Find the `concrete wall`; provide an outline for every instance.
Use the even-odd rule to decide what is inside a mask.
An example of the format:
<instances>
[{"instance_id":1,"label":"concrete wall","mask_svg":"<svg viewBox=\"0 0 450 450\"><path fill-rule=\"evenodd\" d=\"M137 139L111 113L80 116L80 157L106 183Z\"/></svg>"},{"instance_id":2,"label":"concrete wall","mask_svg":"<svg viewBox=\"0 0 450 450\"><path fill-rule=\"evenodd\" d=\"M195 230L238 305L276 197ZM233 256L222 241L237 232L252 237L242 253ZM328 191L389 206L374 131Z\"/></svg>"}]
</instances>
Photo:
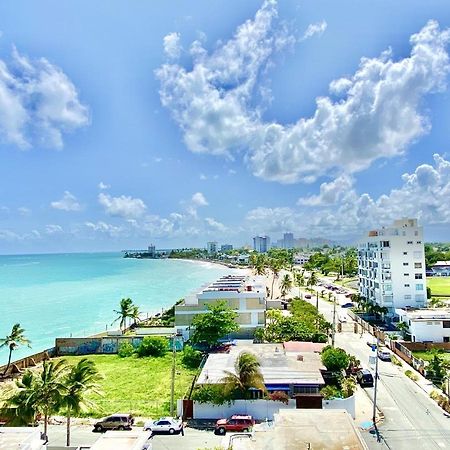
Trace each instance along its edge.
<instances>
[{"instance_id":1,"label":"concrete wall","mask_svg":"<svg viewBox=\"0 0 450 450\"><path fill-rule=\"evenodd\" d=\"M443 320L434 320L430 318L430 320L417 321L411 320L410 325L410 332L412 340L418 342L429 341L439 343L444 343L444 337L450 338L450 328L443 328Z\"/></svg>"},{"instance_id":2,"label":"concrete wall","mask_svg":"<svg viewBox=\"0 0 450 450\"><path fill-rule=\"evenodd\" d=\"M49 359L55 355L55 348L51 348L34 354L16 361L11 362L10 368L8 370L8 374L20 372L20 371L30 367L34 367L37 364L41 363L41 362ZM0 366L0 373L3 373L7 365L2 365L4 366Z\"/></svg>"},{"instance_id":3,"label":"concrete wall","mask_svg":"<svg viewBox=\"0 0 450 450\"><path fill-rule=\"evenodd\" d=\"M229 417L230 415L237 414L251 415L255 420L265 420L266 418L273 421L273 414L278 412L281 409L296 409L296 401L291 399L287 405L279 401L263 400L256 400L252 401L242 400L237 400L231 404L217 405L201 403L194 401L193 410L193 415L195 419L217 419Z\"/></svg>"},{"instance_id":4,"label":"concrete wall","mask_svg":"<svg viewBox=\"0 0 450 450\"><path fill-rule=\"evenodd\" d=\"M327 400L323 399L322 404L324 409L345 409L351 415L354 420L356 416L355 397L354 395L350 397L345 399L337 399Z\"/></svg>"}]
</instances>

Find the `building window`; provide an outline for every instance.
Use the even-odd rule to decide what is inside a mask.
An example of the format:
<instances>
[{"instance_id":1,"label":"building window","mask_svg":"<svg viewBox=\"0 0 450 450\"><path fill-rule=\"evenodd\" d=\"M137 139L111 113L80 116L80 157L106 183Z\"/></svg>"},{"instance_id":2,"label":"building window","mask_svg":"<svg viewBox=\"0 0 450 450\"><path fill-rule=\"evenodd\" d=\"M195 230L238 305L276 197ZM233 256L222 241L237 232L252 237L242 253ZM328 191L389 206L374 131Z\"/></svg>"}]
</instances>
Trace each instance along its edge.
<instances>
[{"instance_id":1,"label":"building window","mask_svg":"<svg viewBox=\"0 0 450 450\"><path fill-rule=\"evenodd\" d=\"M411 300L412 296L407 294L408 295L404 295L404 300Z\"/></svg>"},{"instance_id":2,"label":"building window","mask_svg":"<svg viewBox=\"0 0 450 450\"><path fill-rule=\"evenodd\" d=\"M418 230L415 230L414 235L416 236L420 235L419 234Z\"/></svg>"},{"instance_id":3,"label":"building window","mask_svg":"<svg viewBox=\"0 0 450 450\"><path fill-rule=\"evenodd\" d=\"M381 247L390 247L390 242L388 241L381 241Z\"/></svg>"},{"instance_id":4,"label":"building window","mask_svg":"<svg viewBox=\"0 0 450 450\"><path fill-rule=\"evenodd\" d=\"M422 273L416 273L415 275L415 279L421 279L423 278Z\"/></svg>"},{"instance_id":5,"label":"building window","mask_svg":"<svg viewBox=\"0 0 450 450\"><path fill-rule=\"evenodd\" d=\"M407 252L403 252L403 255L407 255L409 253Z\"/></svg>"},{"instance_id":6,"label":"building window","mask_svg":"<svg viewBox=\"0 0 450 450\"><path fill-rule=\"evenodd\" d=\"M422 241L416 241L416 244L422 244Z\"/></svg>"},{"instance_id":7,"label":"building window","mask_svg":"<svg viewBox=\"0 0 450 450\"><path fill-rule=\"evenodd\" d=\"M384 286L384 290L387 291L392 291L392 285L390 284L385 284Z\"/></svg>"},{"instance_id":8,"label":"building window","mask_svg":"<svg viewBox=\"0 0 450 450\"><path fill-rule=\"evenodd\" d=\"M423 290L423 284L416 284L415 289L417 290L415 291L419 291Z\"/></svg>"},{"instance_id":9,"label":"building window","mask_svg":"<svg viewBox=\"0 0 450 450\"><path fill-rule=\"evenodd\" d=\"M420 251L414 251L414 258L417 259L421 259L422 257L422 252Z\"/></svg>"},{"instance_id":10,"label":"building window","mask_svg":"<svg viewBox=\"0 0 450 450\"><path fill-rule=\"evenodd\" d=\"M414 268L417 269L421 269L422 267L422 263L419 263L415 262L414 264Z\"/></svg>"},{"instance_id":11,"label":"building window","mask_svg":"<svg viewBox=\"0 0 450 450\"><path fill-rule=\"evenodd\" d=\"M449 343L450 341L450 337L446 336L444 337L443 338L443 342L445 343Z\"/></svg>"},{"instance_id":12,"label":"building window","mask_svg":"<svg viewBox=\"0 0 450 450\"><path fill-rule=\"evenodd\" d=\"M408 277L409 275L409 273L404 273L403 275Z\"/></svg>"},{"instance_id":13,"label":"building window","mask_svg":"<svg viewBox=\"0 0 450 450\"><path fill-rule=\"evenodd\" d=\"M412 245L413 243L413 241L407 241L407 244Z\"/></svg>"},{"instance_id":14,"label":"building window","mask_svg":"<svg viewBox=\"0 0 450 450\"><path fill-rule=\"evenodd\" d=\"M424 301L424 295L422 294L416 294L415 297L415 301L419 303L423 303Z\"/></svg>"},{"instance_id":15,"label":"building window","mask_svg":"<svg viewBox=\"0 0 450 450\"><path fill-rule=\"evenodd\" d=\"M442 323L443 328L450 328L450 321L448 320L444 320Z\"/></svg>"},{"instance_id":16,"label":"building window","mask_svg":"<svg viewBox=\"0 0 450 450\"><path fill-rule=\"evenodd\" d=\"M403 262L403 266L409 266L409 263L407 262Z\"/></svg>"},{"instance_id":17,"label":"building window","mask_svg":"<svg viewBox=\"0 0 450 450\"><path fill-rule=\"evenodd\" d=\"M410 286L410 284L404 284L404 288L405 287L409 288Z\"/></svg>"}]
</instances>

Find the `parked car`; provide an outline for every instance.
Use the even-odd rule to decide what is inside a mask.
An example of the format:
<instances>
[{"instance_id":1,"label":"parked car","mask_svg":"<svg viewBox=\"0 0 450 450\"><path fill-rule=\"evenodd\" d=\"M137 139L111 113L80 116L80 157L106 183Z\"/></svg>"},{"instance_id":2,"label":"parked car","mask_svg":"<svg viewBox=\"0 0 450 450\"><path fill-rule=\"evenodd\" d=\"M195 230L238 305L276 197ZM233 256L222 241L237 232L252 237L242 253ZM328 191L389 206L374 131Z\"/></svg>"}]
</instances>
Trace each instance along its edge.
<instances>
[{"instance_id":1,"label":"parked car","mask_svg":"<svg viewBox=\"0 0 450 450\"><path fill-rule=\"evenodd\" d=\"M373 377L371 373L368 369L362 369L357 372L356 376L357 380L361 387L372 387L374 383L374 381Z\"/></svg>"},{"instance_id":2,"label":"parked car","mask_svg":"<svg viewBox=\"0 0 450 450\"><path fill-rule=\"evenodd\" d=\"M130 414L123 414L117 413L104 418L94 424L94 430L99 432L107 430L130 430L134 423L134 417Z\"/></svg>"},{"instance_id":3,"label":"parked car","mask_svg":"<svg viewBox=\"0 0 450 450\"><path fill-rule=\"evenodd\" d=\"M348 302L340 306L343 308L350 308L354 307L354 303L350 302Z\"/></svg>"},{"instance_id":4,"label":"parked car","mask_svg":"<svg viewBox=\"0 0 450 450\"><path fill-rule=\"evenodd\" d=\"M153 433L167 433L171 434L180 433L182 430L183 424L182 420L170 417L163 417L154 421L149 421L145 422L144 427L144 431L150 431Z\"/></svg>"},{"instance_id":5,"label":"parked car","mask_svg":"<svg viewBox=\"0 0 450 450\"><path fill-rule=\"evenodd\" d=\"M304 298L305 296L305 299L311 299L312 298L311 294L305 294Z\"/></svg>"},{"instance_id":6,"label":"parked car","mask_svg":"<svg viewBox=\"0 0 450 450\"><path fill-rule=\"evenodd\" d=\"M378 350L378 357L383 361L391 361L391 354L387 349L386 347L380 347Z\"/></svg>"},{"instance_id":7,"label":"parked car","mask_svg":"<svg viewBox=\"0 0 450 450\"><path fill-rule=\"evenodd\" d=\"M248 432L254 426L255 422L251 415L233 415L227 419L220 419L216 422L215 429L215 433L220 434L224 434L228 431L233 432Z\"/></svg>"}]
</instances>

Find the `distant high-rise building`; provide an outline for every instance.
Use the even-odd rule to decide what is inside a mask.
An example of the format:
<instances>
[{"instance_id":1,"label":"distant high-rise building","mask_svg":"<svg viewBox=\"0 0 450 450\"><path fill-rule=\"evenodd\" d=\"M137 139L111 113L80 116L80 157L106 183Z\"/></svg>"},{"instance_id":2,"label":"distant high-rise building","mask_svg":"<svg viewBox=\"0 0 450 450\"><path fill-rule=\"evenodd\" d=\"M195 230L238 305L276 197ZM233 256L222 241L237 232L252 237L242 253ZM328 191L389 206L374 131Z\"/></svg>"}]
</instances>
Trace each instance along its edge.
<instances>
[{"instance_id":1,"label":"distant high-rise building","mask_svg":"<svg viewBox=\"0 0 450 450\"><path fill-rule=\"evenodd\" d=\"M224 252L233 250L233 245L229 244L224 244L222 245L221 246L221 252Z\"/></svg>"},{"instance_id":2,"label":"distant high-rise building","mask_svg":"<svg viewBox=\"0 0 450 450\"><path fill-rule=\"evenodd\" d=\"M270 246L270 237L266 236L255 236L253 239L253 246L254 250L260 253L265 253L269 250Z\"/></svg>"},{"instance_id":3,"label":"distant high-rise building","mask_svg":"<svg viewBox=\"0 0 450 450\"><path fill-rule=\"evenodd\" d=\"M359 293L370 301L384 307L388 308L390 316L394 313L395 309L407 306L422 307L426 305L426 277L425 256L423 240L423 227L418 226L417 219L409 219L405 218L394 222L391 226L371 231L358 243L358 259Z\"/></svg>"},{"instance_id":4,"label":"distant high-rise building","mask_svg":"<svg viewBox=\"0 0 450 450\"><path fill-rule=\"evenodd\" d=\"M293 233L284 233L283 238L283 248L286 249L293 249L295 246L294 236Z\"/></svg>"},{"instance_id":5,"label":"distant high-rise building","mask_svg":"<svg viewBox=\"0 0 450 450\"><path fill-rule=\"evenodd\" d=\"M207 253L211 255L217 253L218 245L219 244L215 241L212 241L207 243Z\"/></svg>"},{"instance_id":6,"label":"distant high-rise building","mask_svg":"<svg viewBox=\"0 0 450 450\"><path fill-rule=\"evenodd\" d=\"M156 251L155 246L156 245L152 244L148 246L148 253L150 256L150 257L154 258L156 254Z\"/></svg>"}]
</instances>

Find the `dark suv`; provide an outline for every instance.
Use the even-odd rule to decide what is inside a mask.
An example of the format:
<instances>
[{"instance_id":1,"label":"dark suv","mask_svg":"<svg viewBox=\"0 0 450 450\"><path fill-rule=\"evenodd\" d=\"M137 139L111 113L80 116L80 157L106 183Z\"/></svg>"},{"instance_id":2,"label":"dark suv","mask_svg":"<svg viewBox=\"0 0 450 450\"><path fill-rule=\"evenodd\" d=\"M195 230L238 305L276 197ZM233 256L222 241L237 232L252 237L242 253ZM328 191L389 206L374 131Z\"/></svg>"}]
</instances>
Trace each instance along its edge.
<instances>
[{"instance_id":1,"label":"dark suv","mask_svg":"<svg viewBox=\"0 0 450 450\"><path fill-rule=\"evenodd\" d=\"M374 381L373 377L371 373L368 369L362 369L357 372L356 377L359 384L363 387L373 387L374 383Z\"/></svg>"},{"instance_id":2,"label":"dark suv","mask_svg":"<svg viewBox=\"0 0 450 450\"><path fill-rule=\"evenodd\" d=\"M122 430L130 430L134 422L134 417L130 414L114 414L104 418L94 424L94 430L99 432L107 430L115 430L113 429Z\"/></svg>"},{"instance_id":3,"label":"dark suv","mask_svg":"<svg viewBox=\"0 0 450 450\"><path fill-rule=\"evenodd\" d=\"M248 432L254 426L255 422L251 415L234 415L226 419L219 419L216 423L215 428L215 432L219 434L224 434L228 431L233 432Z\"/></svg>"}]
</instances>

